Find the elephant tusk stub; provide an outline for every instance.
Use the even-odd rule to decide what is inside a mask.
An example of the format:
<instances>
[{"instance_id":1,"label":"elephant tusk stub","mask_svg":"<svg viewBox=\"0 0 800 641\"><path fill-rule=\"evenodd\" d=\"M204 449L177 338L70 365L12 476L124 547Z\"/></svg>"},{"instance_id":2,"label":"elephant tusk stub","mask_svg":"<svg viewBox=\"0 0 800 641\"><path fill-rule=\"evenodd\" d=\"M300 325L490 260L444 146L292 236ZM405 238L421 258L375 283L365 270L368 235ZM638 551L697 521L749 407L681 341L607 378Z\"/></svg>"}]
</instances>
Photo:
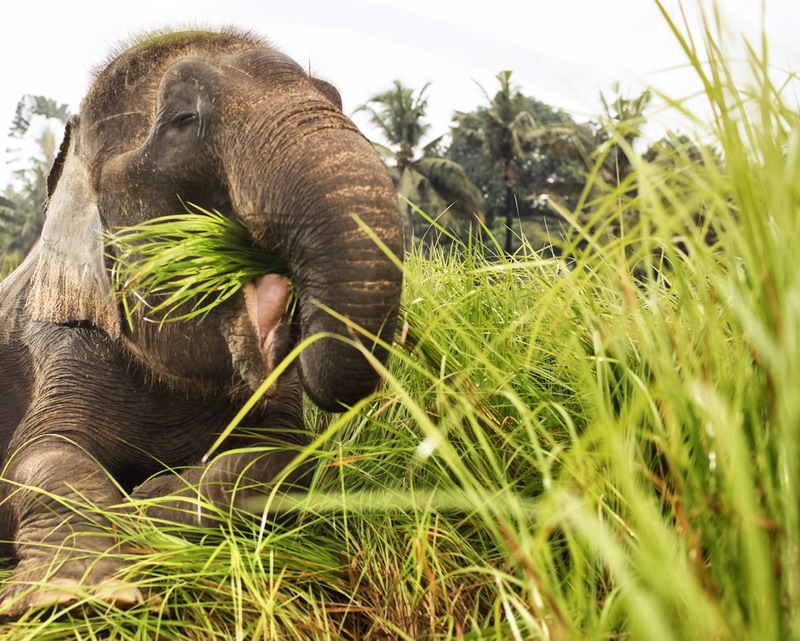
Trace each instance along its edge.
<instances>
[{"instance_id":1,"label":"elephant tusk stub","mask_svg":"<svg viewBox=\"0 0 800 641\"><path fill-rule=\"evenodd\" d=\"M260 351L268 373L272 371L277 364L277 353L278 331L284 314L291 290L290 280L280 275L269 274L255 279L246 285L243 290L247 311L251 322L256 331Z\"/></svg>"}]
</instances>

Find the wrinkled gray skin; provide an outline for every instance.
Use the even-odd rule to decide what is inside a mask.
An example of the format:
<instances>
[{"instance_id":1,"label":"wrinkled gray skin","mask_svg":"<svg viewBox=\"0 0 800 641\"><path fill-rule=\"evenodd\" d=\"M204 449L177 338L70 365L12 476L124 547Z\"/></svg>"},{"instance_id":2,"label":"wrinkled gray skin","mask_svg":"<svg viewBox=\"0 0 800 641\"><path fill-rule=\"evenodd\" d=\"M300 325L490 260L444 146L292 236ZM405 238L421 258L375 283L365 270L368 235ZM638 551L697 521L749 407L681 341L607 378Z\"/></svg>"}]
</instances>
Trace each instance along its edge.
<instances>
[{"instance_id":1,"label":"wrinkled gray skin","mask_svg":"<svg viewBox=\"0 0 800 641\"><path fill-rule=\"evenodd\" d=\"M215 522L180 498L187 484L199 485L206 498L225 512L240 505L241 497L265 492L308 437L302 430L302 390L322 409L337 411L369 394L379 382L374 366L352 343L358 336L324 307L390 342L393 334L401 287L401 272L353 219L355 213L397 257L403 254L400 221L391 180L369 143L342 113L339 95L331 85L311 77L291 59L251 35L191 32L152 38L121 54L100 71L70 126L48 183L49 196L43 237L22 266L0 285L0 439L4 466L0 483L0 537L13 541L18 564L0 605L0 613L14 616L31 608L69 601L69 588L81 584L109 603L130 604L142 599L138 590L113 578L119 563L99 554L115 544L99 532L109 524L78 516L61 501L90 502L107 509L125 500L112 478L135 498L171 495L174 499L147 513L155 519L205 524ZM182 210L178 197L241 219L264 249L275 249L288 265L299 302L292 319L282 312L287 282L274 276L253 283L239 296L214 310L205 320L164 324L137 322L130 332L110 294L110 265L101 238L102 231ZM200 464L204 453L253 391L296 342L321 331L337 335L312 344L245 421L277 449L252 448L253 438L232 436L208 465ZM309 470L302 466L286 475L286 487L307 485ZM383 362L386 351L360 339ZM233 492L236 483L256 488ZM27 589L34 582L46 582L46 587Z\"/></svg>"}]
</instances>

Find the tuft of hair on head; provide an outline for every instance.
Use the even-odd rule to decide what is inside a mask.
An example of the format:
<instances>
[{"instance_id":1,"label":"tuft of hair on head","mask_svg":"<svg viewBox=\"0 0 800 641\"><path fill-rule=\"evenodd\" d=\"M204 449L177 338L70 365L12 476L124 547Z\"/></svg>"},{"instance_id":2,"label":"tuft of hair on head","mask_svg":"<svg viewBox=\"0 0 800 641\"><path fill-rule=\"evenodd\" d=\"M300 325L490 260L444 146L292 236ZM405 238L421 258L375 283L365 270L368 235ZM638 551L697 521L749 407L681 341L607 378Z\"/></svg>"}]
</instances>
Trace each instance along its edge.
<instances>
[{"instance_id":1,"label":"tuft of hair on head","mask_svg":"<svg viewBox=\"0 0 800 641\"><path fill-rule=\"evenodd\" d=\"M160 57L167 53L175 54L202 43L204 47L224 49L239 46L243 48L264 47L272 47L271 43L265 38L248 29L244 29L233 25L211 26L188 23L178 25L164 26L136 33L119 41L113 46L104 60L92 70L95 78L100 76L122 57L128 54L141 54L150 48L156 57Z\"/></svg>"}]
</instances>

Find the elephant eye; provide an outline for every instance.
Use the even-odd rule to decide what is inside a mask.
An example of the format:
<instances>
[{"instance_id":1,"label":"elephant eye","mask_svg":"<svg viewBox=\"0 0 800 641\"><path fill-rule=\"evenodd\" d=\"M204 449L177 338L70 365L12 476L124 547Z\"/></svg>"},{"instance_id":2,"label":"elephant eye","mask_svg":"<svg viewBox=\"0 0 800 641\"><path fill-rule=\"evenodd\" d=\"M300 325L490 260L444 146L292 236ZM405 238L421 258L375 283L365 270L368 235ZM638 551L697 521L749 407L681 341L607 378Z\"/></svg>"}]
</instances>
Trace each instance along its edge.
<instances>
[{"instance_id":1,"label":"elephant eye","mask_svg":"<svg viewBox=\"0 0 800 641\"><path fill-rule=\"evenodd\" d=\"M193 122L197 119L197 114L194 112L181 112L174 115L170 120L170 124L174 126L184 126L189 124Z\"/></svg>"}]
</instances>

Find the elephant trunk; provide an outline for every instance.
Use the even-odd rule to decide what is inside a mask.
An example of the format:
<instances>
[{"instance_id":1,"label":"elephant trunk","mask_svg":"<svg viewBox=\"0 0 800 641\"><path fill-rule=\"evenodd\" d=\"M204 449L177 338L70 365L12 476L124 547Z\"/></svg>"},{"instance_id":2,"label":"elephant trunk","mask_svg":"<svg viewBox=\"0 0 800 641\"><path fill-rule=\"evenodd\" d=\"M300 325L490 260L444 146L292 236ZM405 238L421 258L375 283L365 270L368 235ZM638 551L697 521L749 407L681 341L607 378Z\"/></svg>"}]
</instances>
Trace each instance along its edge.
<instances>
[{"instance_id":1,"label":"elephant trunk","mask_svg":"<svg viewBox=\"0 0 800 641\"><path fill-rule=\"evenodd\" d=\"M300 376L307 394L321 409L338 412L372 392L378 384L378 374L368 358L352 343L359 342L384 363L387 351L350 326L357 326L389 343L394 333L402 282L401 270L364 228L369 229L395 256L402 257L402 233L396 196L388 173L370 144L342 114L327 114L327 118L316 117L312 123L301 114L305 134L298 136L295 128L284 123L282 131L295 130L293 138L277 136L261 149L248 149L235 155L240 166L228 175L239 177L231 187L234 207L257 241L268 249L276 249L288 266L299 303L293 321L299 328L300 340L320 333L328 335L309 345L299 357Z\"/></svg>"}]
</instances>

